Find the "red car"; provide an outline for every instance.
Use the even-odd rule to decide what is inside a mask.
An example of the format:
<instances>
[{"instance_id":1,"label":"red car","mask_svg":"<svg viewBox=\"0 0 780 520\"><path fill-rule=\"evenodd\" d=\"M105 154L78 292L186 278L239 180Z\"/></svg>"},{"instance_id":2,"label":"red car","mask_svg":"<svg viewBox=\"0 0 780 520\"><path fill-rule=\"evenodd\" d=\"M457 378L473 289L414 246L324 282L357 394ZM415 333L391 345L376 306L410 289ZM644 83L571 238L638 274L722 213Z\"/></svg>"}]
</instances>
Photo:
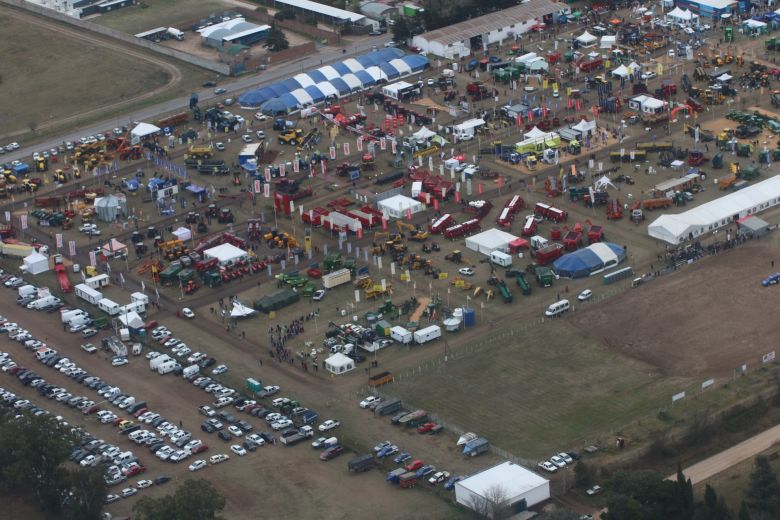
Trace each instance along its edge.
<instances>
[{"instance_id":1,"label":"red car","mask_svg":"<svg viewBox=\"0 0 780 520\"><path fill-rule=\"evenodd\" d=\"M410 463L410 464L406 466L406 470L410 472L415 471L419 469L424 465L423 461L419 460L415 460Z\"/></svg>"},{"instance_id":2,"label":"red car","mask_svg":"<svg viewBox=\"0 0 780 520\"><path fill-rule=\"evenodd\" d=\"M431 432L432 430L438 426L436 423L432 423L428 422L430 423L425 423L417 427L417 432L422 434Z\"/></svg>"},{"instance_id":3,"label":"red car","mask_svg":"<svg viewBox=\"0 0 780 520\"><path fill-rule=\"evenodd\" d=\"M133 414L133 417L137 418L141 416L142 414L147 412L148 410L148 408L146 407L142 407Z\"/></svg>"},{"instance_id":4,"label":"red car","mask_svg":"<svg viewBox=\"0 0 780 520\"><path fill-rule=\"evenodd\" d=\"M135 462L133 462L126 467L122 470L123 474L128 477L136 475L144 472L146 468Z\"/></svg>"},{"instance_id":5,"label":"red car","mask_svg":"<svg viewBox=\"0 0 780 520\"><path fill-rule=\"evenodd\" d=\"M329 448L320 454L320 461L326 461L332 459L336 457L344 452L344 448L340 445L336 445Z\"/></svg>"},{"instance_id":6,"label":"red car","mask_svg":"<svg viewBox=\"0 0 780 520\"><path fill-rule=\"evenodd\" d=\"M195 454L203 452L208 450L209 449L207 445L205 444L201 444L192 449L192 454Z\"/></svg>"}]
</instances>

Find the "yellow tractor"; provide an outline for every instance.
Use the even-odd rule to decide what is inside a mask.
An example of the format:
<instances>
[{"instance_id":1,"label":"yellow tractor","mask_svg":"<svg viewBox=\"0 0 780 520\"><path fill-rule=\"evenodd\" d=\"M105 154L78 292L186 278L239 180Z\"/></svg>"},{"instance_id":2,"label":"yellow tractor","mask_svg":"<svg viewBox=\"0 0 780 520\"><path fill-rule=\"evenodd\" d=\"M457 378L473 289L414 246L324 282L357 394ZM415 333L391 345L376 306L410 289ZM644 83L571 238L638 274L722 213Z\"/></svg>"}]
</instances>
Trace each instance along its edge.
<instances>
[{"instance_id":1,"label":"yellow tractor","mask_svg":"<svg viewBox=\"0 0 780 520\"><path fill-rule=\"evenodd\" d=\"M279 144L286 145L292 145L296 146L301 144L303 140L303 129L293 129L278 135Z\"/></svg>"}]
</instances>

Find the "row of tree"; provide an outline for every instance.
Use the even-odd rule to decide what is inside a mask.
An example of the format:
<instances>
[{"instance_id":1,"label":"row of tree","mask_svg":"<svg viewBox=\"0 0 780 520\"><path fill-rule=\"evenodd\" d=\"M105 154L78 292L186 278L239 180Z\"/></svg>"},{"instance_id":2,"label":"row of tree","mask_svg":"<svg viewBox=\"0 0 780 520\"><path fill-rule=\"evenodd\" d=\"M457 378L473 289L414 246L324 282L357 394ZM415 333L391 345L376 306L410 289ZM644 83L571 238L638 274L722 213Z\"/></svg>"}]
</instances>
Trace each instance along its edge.
<instances>
[{"instance_id":1,"label":"row of tree","mask_svg":"<svg viewBox=\"0 0 780 520\"><path fill-rule=\"evenodd\" d=\"M48 415L40 417L25 414L17 419L9 409L3 409L0 413L0 455L0 494L19 497L37 505L40 509L65 520L97 520L100 516L106 497L106 484L99 468L83 468L65 464L76 440L70 429Z\"/></svg>"}]
</instances>

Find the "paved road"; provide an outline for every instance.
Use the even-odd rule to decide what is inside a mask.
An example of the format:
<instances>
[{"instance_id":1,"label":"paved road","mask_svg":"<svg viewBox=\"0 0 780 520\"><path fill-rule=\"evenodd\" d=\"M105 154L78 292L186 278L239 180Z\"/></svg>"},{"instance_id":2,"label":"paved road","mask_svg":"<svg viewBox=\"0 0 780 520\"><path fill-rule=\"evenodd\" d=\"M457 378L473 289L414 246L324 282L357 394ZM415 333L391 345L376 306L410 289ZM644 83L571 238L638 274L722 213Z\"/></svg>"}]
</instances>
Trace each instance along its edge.
<instances>
[{"instance_id":1,"label":"paved road","mask_svg":"<svg viewBox=\"0 0 780 520\"><path fill-rule=\"evenodd\" d=\"M725 470L737 464L755 456L770 448L775 444L780 442L780 425L775 426L736 445L683 470L684 475L695 484L704 481ZM676 479L676 473L666 478L672 480Z\"/></svg>"},{"instance_id":2,"label":"paved road","mask_svg":"<svg viewBox=\"0 0 780 520\"><path fill-rule=\"evenodd\" d=\"M281 80L317 67L335 62L370 51L373 47L382 48L384 44L392 39L392 35L386 34L381 36L368 38L345 49L327 48L320 52L304 58L282 64L257 74L248 74L228 83L220 84L220 87L227 89L227 93L219 96L233 95L233 97L247 90ZM157 119L160 114L188 109L189 96L163 102L135 111L131 111L120 117L113 117L81 128L76 131L50 138L42 142L24 146L15 152L3 156L3 162L17 159L22 160L30 159L33 153L55 147L66 141L75 141L84 136L100 133L122 124L118 121L140 121ZM214 98L213 88L198 91L200 101L204 102Z\"/></svg>"}]
</instances>

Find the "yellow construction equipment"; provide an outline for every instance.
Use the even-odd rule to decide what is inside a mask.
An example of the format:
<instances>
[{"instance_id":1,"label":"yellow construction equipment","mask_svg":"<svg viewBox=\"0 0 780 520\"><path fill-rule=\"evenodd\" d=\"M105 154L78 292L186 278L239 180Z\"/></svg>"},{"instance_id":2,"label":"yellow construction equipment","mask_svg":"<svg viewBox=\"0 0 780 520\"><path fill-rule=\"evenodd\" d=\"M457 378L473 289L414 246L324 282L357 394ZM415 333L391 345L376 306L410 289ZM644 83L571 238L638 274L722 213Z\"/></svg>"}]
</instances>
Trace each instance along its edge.
<instances>
[{"instance_id":1,"label":"yellow construction equipment","mask_svg":"<svg viewBox=\"0 0 780 520\"><path fill-rule=\"evenodd\" d=\"M374 285L371 277L367 275L362 275L357 278L354 282L355 287L366 290L370 287Z\"/></svg>"},{"instance_id":2,"label":"yellow construction equipment","mask_svg":"<svg viewBox=\"0 0 780 520\"><path fill-rule=\"evenodd\" d=\"M427 240L428 236L428 232L422 229L416 227L410 224L399 221L395 221L400 235L404 237L404 231L407 231L409 233L408 238L413 241L423 241Z\"/></svg>"},{"instance_id":3,"label":"yellow construction equipment","mask_svg":"<svg viewBox=\"0 0 780 520\"><path fill-rule=\"evenodd\" d=\"M365 297L368 299L372 299L381 296L388 295L392 295L392 284L386 283L384 289L382 285L374 285L365 289Z\"/></svg>"},{"instance_id":4,"label":"yellow construction equipment","mask_svg":"<svg viewBox=\"0 0 780 520\"><path fill-rule=\"evenodd\" d=\"M302 143L304 136L302 129L295 129L279 134L278 138L279 144L298 145Z\"/></svg>"},{"instance_id":5,"label":"yellow construction equipment","mask_svg":"<svg viewBox=\"0 0 780 520\"><path fill-rule=\"evenodd\" d=\"M188 148L188 153L191 157L198 158L206 159L210 158L213 154L213 147L210 145L203 145L199 146L193 145Z\"/></svg>"}]
</instances>

